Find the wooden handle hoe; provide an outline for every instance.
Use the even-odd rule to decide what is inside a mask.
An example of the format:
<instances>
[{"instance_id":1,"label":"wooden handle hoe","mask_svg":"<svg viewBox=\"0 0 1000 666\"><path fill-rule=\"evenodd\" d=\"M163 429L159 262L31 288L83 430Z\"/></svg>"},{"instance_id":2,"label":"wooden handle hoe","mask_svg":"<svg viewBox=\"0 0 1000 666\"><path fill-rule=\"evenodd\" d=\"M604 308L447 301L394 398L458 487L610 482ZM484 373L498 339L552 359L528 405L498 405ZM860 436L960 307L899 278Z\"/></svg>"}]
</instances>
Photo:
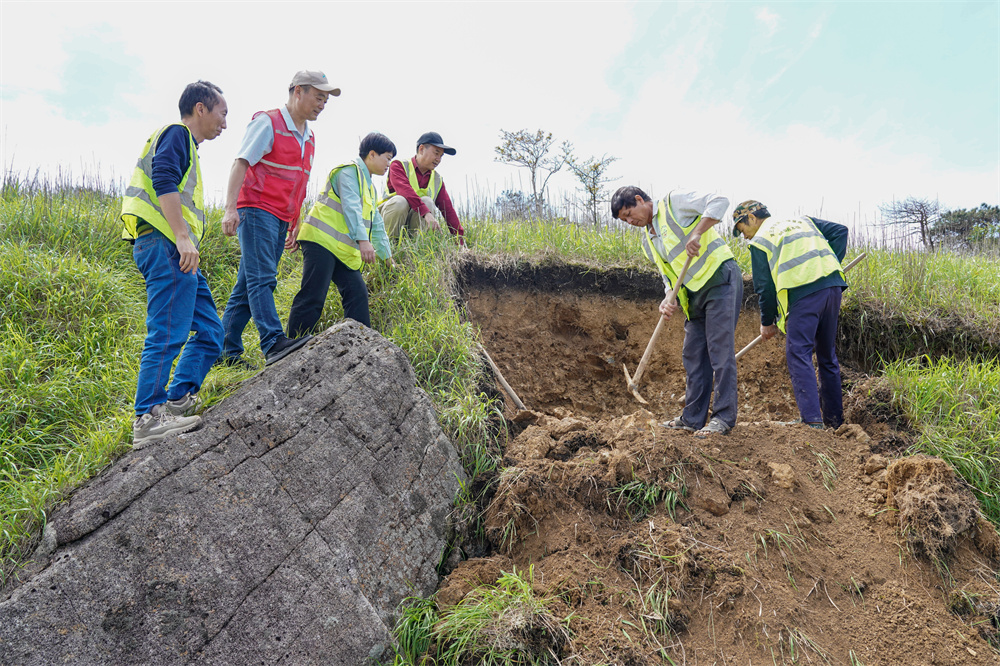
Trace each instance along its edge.
<instances>
[{"instance_id":1,"label":"wooden handle hoe","mask_svg":"<svg viewBox=\"0 0 1000 666\"><path fill-rule=\"evenodd\" d=\"M667 319L661 315L637 368L636 373L634 377L630 376L626 366L623 362L623 368L628 386L634 397L642 404L649 404L638 392L638 385L648 363L658 337ZM673 302L676 298L678 292L684 278L693 258L689 255L686 261L682 268L678 278L669 296L669 302Z\"/></svg>"},{"instance_id":2,"label":"wooden handle hoe","mask_svg":"<svg viewBox=\"0 0 1000 666\"><path fill-rule=\"evenodd\" d=\"M763 340L763 336L758 336L735 355L735 359L738 360L750 350ZM868 254L862 253L848 264L844 269L845 274L848 271L865 258Z\"/></svg>"}]
</instances>

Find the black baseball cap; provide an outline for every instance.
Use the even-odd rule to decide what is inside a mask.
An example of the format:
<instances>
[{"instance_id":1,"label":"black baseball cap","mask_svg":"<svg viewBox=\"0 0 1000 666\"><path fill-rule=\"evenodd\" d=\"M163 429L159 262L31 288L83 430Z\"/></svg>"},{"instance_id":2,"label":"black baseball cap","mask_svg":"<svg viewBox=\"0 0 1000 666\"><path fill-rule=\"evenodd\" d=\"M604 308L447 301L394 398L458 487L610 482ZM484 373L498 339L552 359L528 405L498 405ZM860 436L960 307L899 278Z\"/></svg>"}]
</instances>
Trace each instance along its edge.
<instances>
[{"instance_id":1,"label":"black baseball cap","mask_svg":"<svg viewBox=\"0 0 1000 666\"><path fill-rule=\"evenodd\" d=\"M456 155L456 150L453 148L444 144L441 135L436 132L426 132L419 137L417 144L417 148L421 145L430 145L442 148L445 154L452 155Z\"/></svg>"}]
</instances>

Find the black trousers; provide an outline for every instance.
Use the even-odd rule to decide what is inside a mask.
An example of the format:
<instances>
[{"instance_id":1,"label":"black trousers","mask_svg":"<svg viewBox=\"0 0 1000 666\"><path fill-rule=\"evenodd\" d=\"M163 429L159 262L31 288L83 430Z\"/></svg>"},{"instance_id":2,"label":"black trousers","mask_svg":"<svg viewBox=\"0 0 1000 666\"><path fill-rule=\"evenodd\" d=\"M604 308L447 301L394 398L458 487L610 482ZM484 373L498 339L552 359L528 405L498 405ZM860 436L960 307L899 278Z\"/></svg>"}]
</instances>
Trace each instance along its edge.
<instances>
[{"instance_id":1,"label":"black trousers","mask_svg":"<svg viewBox=\"0 0 1000 666\"><path fill-rule=\"evenodd\" d=\"M341 296L345 316L370 327L368 291L360 270L351 269L320 244L302 240L299 245L303 254L303 271L300 289L294 298L288 322L288 337L295 338L313 331L321 316L331 282L335 283Z\"/></svg>"}]
</instances>

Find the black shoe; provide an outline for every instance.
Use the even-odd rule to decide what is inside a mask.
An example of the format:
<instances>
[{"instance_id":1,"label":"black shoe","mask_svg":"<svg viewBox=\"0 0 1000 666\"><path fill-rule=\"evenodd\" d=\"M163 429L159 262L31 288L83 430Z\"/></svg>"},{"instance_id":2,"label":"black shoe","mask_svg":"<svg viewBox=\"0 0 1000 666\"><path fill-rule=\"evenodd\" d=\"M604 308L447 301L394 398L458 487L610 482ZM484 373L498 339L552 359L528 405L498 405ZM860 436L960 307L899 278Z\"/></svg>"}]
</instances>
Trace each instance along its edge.
<instances>
[{"instance_id":1,"label":"black shoe","mask_svg":"<svg viewBox=\"0 0 1000 666\"><path fill-rule=\"evenodd\" d=\"M279 337L266 354L266 367L281 359L300 348L313 337L308 334L298 338L290 339L283 335Z\"/></svg>"},{"instance_id":2,"label":"black shoe","mask_svg":"<svg viewBox=\"0 0 1000 666\"><path fill-rule=\"evenodd\" d=\"M213 366L235 367L241 370L252 371L257 371L258 367L254 364L240 356L221 356L215 362Z\"/></svg>"}]
</instances>

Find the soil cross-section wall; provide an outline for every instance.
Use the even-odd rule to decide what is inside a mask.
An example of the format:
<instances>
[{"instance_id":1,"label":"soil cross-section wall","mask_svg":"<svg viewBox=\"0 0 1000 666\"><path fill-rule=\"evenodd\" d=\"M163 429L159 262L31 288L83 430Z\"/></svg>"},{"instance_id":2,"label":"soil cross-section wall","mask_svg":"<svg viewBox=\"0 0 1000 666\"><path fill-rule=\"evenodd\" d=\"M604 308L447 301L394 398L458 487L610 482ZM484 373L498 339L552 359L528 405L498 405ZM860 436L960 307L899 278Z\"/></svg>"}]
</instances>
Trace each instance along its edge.
<instances>
[{"instance_id":1,"label":"soil cross-section wall","mask_svg":"<svg viewBox=\"0 0 1000 666\"><path fill-rule=\"evenodd\" d=\"M490 636L495 644L538 645L536 663L593 664L644 666L651 664L771 664L995 666L1000 660L1000 586L997 582L998 539L994 528L978 516L970 493L939 461L895 462L873 452L876 416L867 412L867 391L845 392L849 423L834 433L787 422L798 417L779 340L760 345L739 361L740 416L731 434L700 438L661 426L664 417L678 414L685 381L680 362L682 321L671 321L639 390L651 403L647 412L628 392L621 364L635 370L656 321L663 288L654 276L556 266L497 269L468 265L463 274L463 296L472 320L482 329L484 344L529 409L511 416L512 435L483 517L491 555L462 562L440 587L436 602L444 617L459 605L475 603L474 587L495 585L502 571L532 572L534 594L547 600L548 612L570 632L569 637ZM759 334L757 310L744 310L737 334L738 348Z\"/></svg>"},{"instance_id":2,"label":"soil cross-section wall","mask_svg":"<svg viewBox=\"0 0 1000 666\"><path fill-rule=\"evenodd\" d=\"M434 590L449 511L463 473L453 446L439 429L428 397L418 389L404 353L373 331L353 323L335 326L301 350L247 381L236 394L205 414L202 429L131 452L82 489L51 519L33 573L0 602L0 664L36 664L361 664L387 647L393 613L404 595Z\"/></svg>"},{"instance_id":3,"label":"soil cross-section wall","mask_svg":"<svg viewBox=\"0 0 1000 666\"><path fill-rule=\"evenodd\" d=\"M628 390L622 364L634 375L659 318L657 307L664 295L663 282L654 274L623 270L600 272L565 266L547 267L520 266L503 271L465 263L462 274L463 294L471 319L481 328L483 343L527 408L545 410L559 407L590 416L618 416L634 412L640 405ZM788 382L782 342L773 339L754 348L739 363L740 420L793 420L799 416ZM679 314L666 323L640 382L639 393L649 402L649 409L665 418L679 414L683 404L685 377L681 357L684 328L683 316ZM736 345L740 349L759 335L759 313L745 308L737 326Z\"/></svg>"}]
</instances>

